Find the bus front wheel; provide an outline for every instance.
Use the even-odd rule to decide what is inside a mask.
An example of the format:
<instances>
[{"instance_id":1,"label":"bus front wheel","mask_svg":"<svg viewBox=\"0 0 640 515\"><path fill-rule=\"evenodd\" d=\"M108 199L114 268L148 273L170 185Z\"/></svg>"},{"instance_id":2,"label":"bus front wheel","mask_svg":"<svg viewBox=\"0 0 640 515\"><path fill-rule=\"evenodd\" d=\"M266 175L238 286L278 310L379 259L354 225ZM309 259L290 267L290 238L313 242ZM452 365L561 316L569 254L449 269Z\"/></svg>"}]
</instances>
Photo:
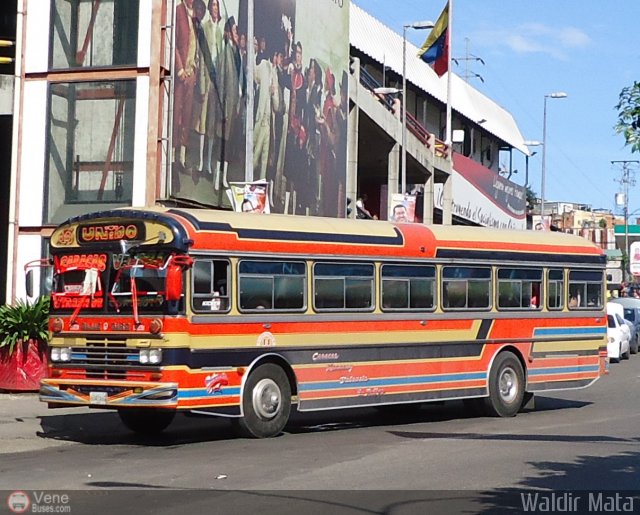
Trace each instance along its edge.
<instances>
[{"instance_id":1,"label":"bus front wheel","mask_svg":"<svg viewBox=\"0 0 640 515\"><path fill-rule=\"evenodd\" d=\"M146 409L142 409L130 408L128 409L119 409L118 413L122 422L127 428L136 433L149 435L150 434L156 434L161 432L168 427L175 417L176 410Z\"/></svg>"},{"instance_id":2,"label":"bus front wheel","mask_svg":"<svg viewBox=\"0 0 640 515\"><path fill-rule=\"evenodd\" d=\"M289 419L291 407L291 387L285 371L279 366L271 363L267 363L256 368L249 376L244 388L242 400L243 416L238 421L242 435L253 438L266 438L276 436L281 433Z\"/></svg>"},{"instance_id":3,"label":"bus front wheel","mask_svg":"<svg viewBox=\"0 0 640 515\"><path fill-rule=\"evenodd\" d=\"M490 372L489 381L489 397L485 398L485 405L486 411L490 416L509 417L515 416L521 408L524 396L524 374L522 365L516 356L511 352L506 351L501 353L496 357Z\"/></svg>"}]
</instances>

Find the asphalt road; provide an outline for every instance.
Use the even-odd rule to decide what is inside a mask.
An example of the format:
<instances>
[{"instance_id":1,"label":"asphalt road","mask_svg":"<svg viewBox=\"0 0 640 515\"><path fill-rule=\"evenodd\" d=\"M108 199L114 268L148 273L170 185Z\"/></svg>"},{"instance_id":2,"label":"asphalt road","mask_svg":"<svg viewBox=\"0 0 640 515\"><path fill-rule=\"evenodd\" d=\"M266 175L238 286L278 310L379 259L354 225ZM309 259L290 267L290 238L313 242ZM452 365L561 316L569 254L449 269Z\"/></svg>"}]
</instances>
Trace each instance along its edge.
<instances>
[{"instance_id":1,"label":"asphalt road","mask_svg":"<svg viewBox=\"0 0 640 515\"><path fill-rule=\"evenodd\" d=\"M505 512L519 512L521 493L540 489L557 491L594 490L635 494L634 512L640 510L640 354L611 367L611 373L587 389L547 393L536 397L536 408L509 419L469 416L460 401L425 407L410 415L384 414L368 409L294 415L286 433L274 439L252 440L237 438L228 420L179 416L164 434L153 439L138 437L124 428L115 413L82 409L48 410L33 394L0 394L0 490L34 492L40 491L73 492L75 513L162 513L201 512L216 513L250 513L258 505L263 513L424 513L427 505L429 513L496 512L506 502ZM0 513L10 513L0 498Z\"/></svg>"}]
</instances>

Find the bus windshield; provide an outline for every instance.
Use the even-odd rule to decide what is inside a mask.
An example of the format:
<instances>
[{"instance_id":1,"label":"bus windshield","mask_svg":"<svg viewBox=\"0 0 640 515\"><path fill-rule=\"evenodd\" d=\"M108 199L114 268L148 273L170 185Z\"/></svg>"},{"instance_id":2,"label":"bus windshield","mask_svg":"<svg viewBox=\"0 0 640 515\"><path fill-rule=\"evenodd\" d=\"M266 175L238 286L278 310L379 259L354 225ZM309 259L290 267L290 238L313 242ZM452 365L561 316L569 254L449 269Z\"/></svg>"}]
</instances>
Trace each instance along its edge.
<instances>
[{"instance_id":1,"label":"bus windshield","mask_svg":"<svg viewBox=\"0 0 640 515\"><path fill-rule=\"evenodd\" d=\"M109 303L117 312L127 312L133 308L135 303L139 309L149 311L161 311L165 303L166 275L165 256L158 254L154 255L146 254L133 257L120 258L121 262L117 264L110 284Z\"/></svg>"},{"instance_id":2,"label":"bus windshield","mask_svg":"<svg viewBox=\"0 0 640 515\"><path fill-rule=\"evenodd\" d=\"M160 252L149 252L132 255L116 253L81 254L54 256L54 274L51 309L55 312L68 312L77 310L104 313L122 314L175 312L180 309L182 301L169 303L166 299L166 289L167 265L173 256Z\"/></svg>"}]
</instances>

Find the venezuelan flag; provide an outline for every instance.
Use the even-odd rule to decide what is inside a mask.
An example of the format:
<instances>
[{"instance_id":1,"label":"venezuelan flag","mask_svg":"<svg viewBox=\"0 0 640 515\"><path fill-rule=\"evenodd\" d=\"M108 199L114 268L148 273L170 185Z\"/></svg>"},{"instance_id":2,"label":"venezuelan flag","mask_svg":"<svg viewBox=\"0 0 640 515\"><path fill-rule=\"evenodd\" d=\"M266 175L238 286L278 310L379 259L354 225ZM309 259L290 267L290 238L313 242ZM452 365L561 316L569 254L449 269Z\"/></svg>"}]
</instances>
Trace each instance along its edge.
<instances>
[{"instance_id":1,"label":"venezuelan flag","mask_svg":"<svg viewBox=\"0 0 640 515\"><path fill-rule=\"evenodd\" d=\"M417 56L427 63L431 65L439 77L448 71L448 53L449 49L448 38L449 6L448 2L438 19L438 20L419 51Z\"/></svg>"}]
</instances>

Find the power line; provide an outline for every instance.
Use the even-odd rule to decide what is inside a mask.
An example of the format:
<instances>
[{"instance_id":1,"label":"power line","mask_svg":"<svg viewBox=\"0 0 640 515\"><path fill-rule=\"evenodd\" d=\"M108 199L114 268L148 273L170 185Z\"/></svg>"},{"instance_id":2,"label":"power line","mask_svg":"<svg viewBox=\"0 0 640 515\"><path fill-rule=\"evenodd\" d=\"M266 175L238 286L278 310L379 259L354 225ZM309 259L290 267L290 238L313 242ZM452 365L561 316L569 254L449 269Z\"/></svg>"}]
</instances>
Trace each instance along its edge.
<instances>
[{"instance_id":1,"label":"power line","mask_svg":"<svg viewBox=\"0 0 640 515\"><path fill-rule=\"evenodd\" d=\"M625 254L627 257L627 267L629 267L629 246L628 223L628 206L629 188L635 186L635 177L630 165L634 164L637 165L640 161L636 160L615 160L611 161L611 165L620 165L622 169L622 174L620 178L615 180L620 183L623 189L623 202L625 231Z\"/></svg>"}]
</instances>

